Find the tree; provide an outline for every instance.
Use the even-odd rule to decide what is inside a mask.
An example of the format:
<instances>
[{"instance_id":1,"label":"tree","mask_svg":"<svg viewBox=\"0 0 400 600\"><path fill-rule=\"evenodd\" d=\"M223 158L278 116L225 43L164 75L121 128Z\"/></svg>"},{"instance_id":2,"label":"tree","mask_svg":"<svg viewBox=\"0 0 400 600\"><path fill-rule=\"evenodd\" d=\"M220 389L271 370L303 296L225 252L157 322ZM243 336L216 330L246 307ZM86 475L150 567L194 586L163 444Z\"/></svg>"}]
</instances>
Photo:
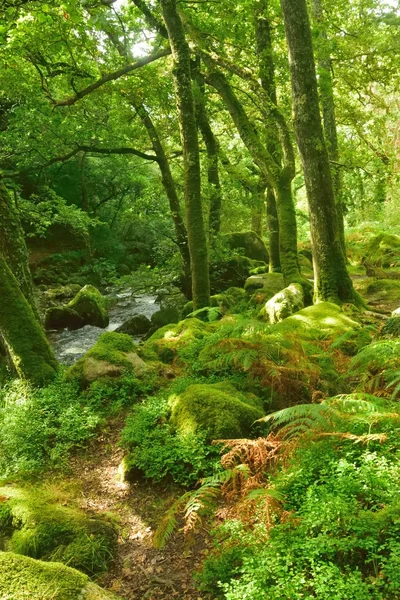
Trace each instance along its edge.
<instances>
[{"instance_id":1,"label":"tree","mask_svg":"<svg viewBox=\"0 0 400 600\"><path fill-rule=\"evenodd\" d=\"M187 226L191 264L193 305L195 310L210 305L210 290L207 239L204 225L201 195L200 161L197 128L191 78L190 51L185 36L183 25L176 6L176 0L160 0L161 7L171 46L174 63L174 77L177 107L183 151L185 198L187 218Z\"/></svg>"},{"instance_id":2,"label":"tree","mask_svg":"<svg viewBox=\"0 0 400 600\"><path fill-rule=\"evenodd\" d=\"M309 205L311 234L313 251L315 280L315 301L353 302L356 298L351 279L348 273L340 239L335 203L335 199L328 154L324 137L319 109L318 94L310 24L305 0L281 0L287 41L289 50L295 132L303 167Z\"/></svg>"}]
</instances>

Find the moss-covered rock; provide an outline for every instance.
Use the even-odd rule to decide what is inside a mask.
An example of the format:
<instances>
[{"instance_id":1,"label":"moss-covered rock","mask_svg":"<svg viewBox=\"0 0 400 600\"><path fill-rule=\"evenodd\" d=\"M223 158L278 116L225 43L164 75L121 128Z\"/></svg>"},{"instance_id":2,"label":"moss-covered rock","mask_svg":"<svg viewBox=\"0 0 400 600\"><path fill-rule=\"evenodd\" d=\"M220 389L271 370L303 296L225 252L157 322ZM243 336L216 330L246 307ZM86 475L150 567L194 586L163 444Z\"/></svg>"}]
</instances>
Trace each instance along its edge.
<instances>
[{"instance_id":1,"label":"moss-covered rock","mask_svg":"<svg viewBox=\"0 0 400 600\"><path fill-rule=\"evenodd\" d=\"M78 379L82 387L86 387L94 381L99 379L120 377L124 374L128 374L141 379L152 371L151 367L144 362L136 353L137 346L129 335L115 332L106 332L101 335L95 345L79 360L68 371L66 376L70 379Z\"/></svg>"},{"instance_id":2,"label":"moss-covered rock","mask_svg":"<svg viewBox=\"0 0 400 600\"><path fill-rule=\"evenodd\" d=\"M117 600L116 596L94 584L87 576L67 566L54 562L45 562L7 552L0 552L0 599L5 600L76 600L81 599L88 600Z\"/></svg>"},{"instance_id":3,"label":"moss-covered rock","mask_svg":"<svg viewBox=\"0 0 400 600\"><path fill-rule=\"evenodd\" d=\"M354 354L361 348L371 342L371 334L357 322L343 312L342 308L335 304L328 302L323 302L303 309L274 326L274 332L285 334L294 334L300 338L304 336L307 340L311 337L317 340L325 339L332 340L339 349L348 354Z\"/></svg>"},{"instance_id":4,"label":"moss-covered rock","mask_svg":"<svg viewBox=\"0 0 400 600\"><path fill-rule=\"evenodd\" d=\"M264 273L266 274L252 275L246 281L244 287L246 291L250 295L257 291L261 291L264 295L264 298L268 299L272 297L285 287L284 279L282 273Z\"/></svg>"},{"instance_id":5,"label":"moss-covered rock","mask_svg":"<svg viewBox=\"0 0 400 600\"><path fill-rule=\"evenodd\" d=\"M247 279L250 275L252 271L258 267L262 267L264 270L268 268L264 262L253 260L245 256L236 256L229 259L217 262L210 263L210 277L211 293L216 294L220 293L231 287L243 287Z\"/></svg>"},{"instance_id":6,"label":"moss-covered rock","mask_svg":"<svg viewBox=\"0 0 400 600\"><path fill-rule=\"evenodd\" d=\"M268 264L269 260L269 253L262 239L253 231L249 231L245 232L237 232L226 234L224 237L230 248L234 250L239 249L243 251L244 256L257 261L262 261Z\"/></svg>"},{"instance_id":7,"label":"moss-covered rock","mask_svg":"<svg viewBox=\"0 0 400 600\"><path fill-rule=\"evenodd\" d=\"M261 400L253 395L239 392L234 385L228 382L213 384L197 384L190 386L181 395L170 398L171 412L170 422L180 432L184 434L192 434L202 431L207 432L208 440L228 438L240 438L249 435L254 422L263 416L264 412Z\"/></svg>"},{"instance_id":8,"label":"moss-covered rock","mask_svg":"<svg viewBox=\"0 0 400 600\"><path fill-rule=\"evenodd\" d=\"M180 312L177 307L172 306L163 308L156 312L152 315L151 320L152 325L158 329L172 323L178 323L180 319Z\"/></svg>"},{"instance_id":9,"label":"moss-covered rock","mask_svg":"<svg viewBox=\"0 0 400 600\"><path fill-rule=\"evenodd\" d=\"M61 562L91 575L106 570L116 548L117 536L115 529L111 523L99 518L89 518L78 509L57 504L48 492L35 488L31 489L8 487L0 488L1 496L7 499L1 503L0 518L0 533L5 539L5 549L14 553L45 560L55 560Z\"/></svg>"},{"instance_id":10,"label":"moss-covered rock","mask_svg":"<svg viewBox=\"0 0 400 600\"><path fill-rule=\"evenodd\" d=\"M366 278L362 279L354 279L354 286L357 292L359 292L362 297L366 299L368 303L379 307L384 306L386 310L393 310L398 307L400 296L400 280Z\"/></svg>"},{"instance_id":11,"label":"moss-covered rock","mask_svg":"<svg viewBox=\"0 0 400 600\"><path fill-rule=\"evenodd\" d=\"M85 324L83 318L74 310L65 305L60 307L52 307L48 309L45 314L45 320L44 325L47 330L60 330L64 329L75 330L82 328Z\"/></svg>"},{"instance_id":12,"label":"moss-covered rock","mask_svg":"<svg viewBox=\"0 0 400 600\"><path fill-rule=\"evenodd\" d=\"M135 315L127 320L120 326L115 330L118 333L123 333L132 336L140 335L145 334L149 331L152 325L150 320L144 315Z\"/></svg>"},{"instance_id":13,"label":"moss-covered rock","mask_svg":"<svg viewBox=\"0 0 400 600\"><path fill-rule=\"evenodd\" d=\"M272 324L279 322L304 308L304 295L302 287L300 284L291 284L286 288L279 292L268 301L260 312L260 317Z\"/></svg>"},{"instance_id":14,"label":"moss-covered rock","mask_svg":"<svg viewBox=\"0 0 400 600\"><path fill-rule=\"evenodd\" d=\"M67 306L81 316L84 321L85 325L90 325L103 328L107 327L109 323L109 319L104 299L99 291L93 286L87 285L82 288L71 302Z\"/></svg>"},{"instance_id":15,"label":"moss-covered rock","mask_svg":"<svg viewBox=\"0 0 400 600\"><path fill-rule=\"evenodd\" d=\"M147 358L151 360L158 359L165 363L172 363L176 357L179 350L186 346L195 340L200 339L212 332L215 328L215 324L211 323L206 323L196 318L188 318L176 324L170 324L158 330L146 341L141 350L141 354L145 359Z\"/></svg>"},{"instance_id":16,"label":"moss-covered rock","mask_svg":"<svg viewBox=\"0 0 400 600\"><path fill-rule=\"evenodd\" d=\"M68 300L74 298L78 294L82 287L78 284L73 283L63 286L60 285L48 288L44 293L45 299L49 304L52 303L59 302L64 300Z\"/></svg>"},{"instance_id":17,"label":"moss-covered rock","mask_svg":"<svg viewBox=\"0 0 400 600\"><path fill-rule=\"evenodd\" d=\"M375 266L386 268L400 265L400 237L394 234L380 233L369 240L368 244L365 251L365 258Z\"/></svg>"}]
</instances>

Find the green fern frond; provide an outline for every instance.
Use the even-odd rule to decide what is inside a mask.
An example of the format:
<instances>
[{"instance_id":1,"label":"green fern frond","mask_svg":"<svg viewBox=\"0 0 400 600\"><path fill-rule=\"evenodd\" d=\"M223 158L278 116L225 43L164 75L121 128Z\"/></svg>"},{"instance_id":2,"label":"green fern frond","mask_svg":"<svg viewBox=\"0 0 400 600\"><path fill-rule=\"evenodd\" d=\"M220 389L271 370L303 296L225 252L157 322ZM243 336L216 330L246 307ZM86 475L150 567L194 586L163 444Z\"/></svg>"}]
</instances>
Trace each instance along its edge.
<instances>
[{"instance_id":1,"label":"green fern frond","mask_svg":"<svg viewBox=\"0 0 400 600\"><path fill-rule=\"evenodd\" d=\"M272 498L277 501L281 503L284 501L284 495L279 492L274 488L258 488L252 490L247 494L246 498L249 500L256 500L264 498Z\"/></svg>"}]
</instances>

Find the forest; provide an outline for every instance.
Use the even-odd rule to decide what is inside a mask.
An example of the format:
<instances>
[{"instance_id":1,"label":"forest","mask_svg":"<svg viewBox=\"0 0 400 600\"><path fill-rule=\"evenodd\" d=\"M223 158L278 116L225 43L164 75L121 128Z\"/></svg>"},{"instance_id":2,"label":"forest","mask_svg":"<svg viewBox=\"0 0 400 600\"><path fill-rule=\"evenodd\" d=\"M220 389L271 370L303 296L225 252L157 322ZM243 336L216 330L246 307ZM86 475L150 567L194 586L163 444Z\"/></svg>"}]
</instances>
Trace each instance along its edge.
<instances>
[{"instance_id":1,"label":"forest","mask_svg":"<svg viewBox=\"0 0 400 600\"><path fill-rule=\"evenodd\" d=\"M398 600L400 596L400 311L400 6L394 0L0 0L0 600Z\"/></svg>"}]
</instances>

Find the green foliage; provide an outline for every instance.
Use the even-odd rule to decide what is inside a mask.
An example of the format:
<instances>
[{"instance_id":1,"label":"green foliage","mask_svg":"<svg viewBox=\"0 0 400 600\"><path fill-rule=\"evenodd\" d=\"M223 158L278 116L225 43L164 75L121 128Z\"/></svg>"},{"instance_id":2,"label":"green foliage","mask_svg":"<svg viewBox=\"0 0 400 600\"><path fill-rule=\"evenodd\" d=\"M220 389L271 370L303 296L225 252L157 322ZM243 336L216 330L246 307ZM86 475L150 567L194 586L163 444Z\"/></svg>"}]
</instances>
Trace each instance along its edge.
<instances>
[{"instance_id":1,"label":"green foliage","mask_svg":"<svg viewBox=\"0 0 400 600\"><path fill-rule=\"evenodd\" d=\"M138 469L147 478L159 481L165 478L169 478L182 485L193 485L203 476L212 472L217 462L218 451L207 443L207 437L206 432L199 430L194 433L179 433L168 422L170 411L167 390L155 396L146 398L142 403L134 407L128 419L122 434L121 445L128 450L127 463L127 469Z\"/></svg>"},{"instance_id":2,"label":"green foliage","mask_svg":"<svg viewBox=\"0 0 400 600\"><path fill-rule=\"evenodd\" d=\"M0 403L0 479L15 473L29 474L47 467L64 465L70 450L85 443L92 436L101 419L99 415L89 406L84 404L75 383L66 382L61 374L51 385L41 389L32 389L20 380L14 380L1 390Z\"/></svg>"},{"instance_id":3,"label":"green foliage","mask_svg":"<svg viewBox=\"0 0 400 600\"><path fill-rule=\"evenodd\" d=\"M348 377L361 389L371 393L389 396L393 391L393 386L399 375L400 341L393 338L393 340L378 341L362 349L351 361Z\"/></svg>"}]
</instances>

